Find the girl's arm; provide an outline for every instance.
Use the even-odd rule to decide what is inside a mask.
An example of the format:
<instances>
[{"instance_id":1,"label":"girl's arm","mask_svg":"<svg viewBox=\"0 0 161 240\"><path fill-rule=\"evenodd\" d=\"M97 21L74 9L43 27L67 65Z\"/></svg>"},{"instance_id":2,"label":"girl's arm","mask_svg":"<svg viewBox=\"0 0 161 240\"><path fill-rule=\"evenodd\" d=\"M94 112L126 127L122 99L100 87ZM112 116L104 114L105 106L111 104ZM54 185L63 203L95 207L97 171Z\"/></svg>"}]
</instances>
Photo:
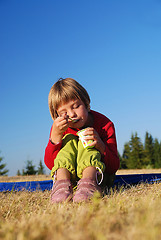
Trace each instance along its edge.
<instances>
[{"instance_id":1,"label":"girl's arm","mask_svg":"<svg viewBox=\"0 0 161 240\"><path fill-rule=\"evenodd\" d=\"M61 148L62 144L61 142L57 144L53 144L49 138L49 140L47 146L45 150L44 161L46 166L51 170L53 168L54 164L54 160L56 157Z\"/></svg>"},{"instance_id":2,"label":"girl's arm","mask_svg":"<svg viewBox=\"0 0 161 240\"><path fill-rule=\"evenodd\" d=\"M50 138L46 148L45 151L44 161L47 167L51 170L53 168L54 164L54 160L56 157L61 148L62 144L61 144L64 133L67 129L69 124L66 118L62 117L59 117L55 119L50 132Z\"/></svg>"}]
</instances>

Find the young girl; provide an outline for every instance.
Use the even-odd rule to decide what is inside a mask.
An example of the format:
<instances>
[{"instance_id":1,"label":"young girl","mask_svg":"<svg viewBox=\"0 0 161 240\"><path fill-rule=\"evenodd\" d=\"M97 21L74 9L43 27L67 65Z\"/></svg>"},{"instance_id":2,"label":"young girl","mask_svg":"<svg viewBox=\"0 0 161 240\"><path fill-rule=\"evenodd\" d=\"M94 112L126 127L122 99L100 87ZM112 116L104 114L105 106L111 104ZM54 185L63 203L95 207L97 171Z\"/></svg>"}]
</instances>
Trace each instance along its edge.
<instances>
[{"instance_id":1,"label":"young girl","mask_svg":"<svg viewBox=\"0 0 161 240\"><path fill-rule=\"evenodd\" d=\"M49 141L45 151L45 155L44 160L46 165L51 171L51 175L54 180L51 196L51 201L54 203L67 201L73 199L73 202L79 202L88 200L93 196L94 192L99 191L101 194L101 189L98 185L97 176L98 171L104 174L105 179L110 176L114 176L119 167L119 160L117 152L117 148L114 125L107 117L90 109L90 99L86 90L76 81L70 78L60 79L52 86L49 95L49 108L51 116L54 121L51 129ZM88 142L90 139L90 143L88 147L84 147L77 134L81 129L86 129L83 133L84 140ZM73 197L73 192L72 183L76 182L78 180L77 189Z\"/></svg>"}]
</instances>

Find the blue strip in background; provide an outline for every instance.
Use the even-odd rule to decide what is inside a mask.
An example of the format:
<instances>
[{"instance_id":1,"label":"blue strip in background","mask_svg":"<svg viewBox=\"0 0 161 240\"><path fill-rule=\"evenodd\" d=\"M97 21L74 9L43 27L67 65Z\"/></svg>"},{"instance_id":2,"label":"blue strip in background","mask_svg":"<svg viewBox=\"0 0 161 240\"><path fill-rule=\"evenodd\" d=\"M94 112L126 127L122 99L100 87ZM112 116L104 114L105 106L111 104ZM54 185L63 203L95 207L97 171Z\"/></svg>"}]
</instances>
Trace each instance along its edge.
<instances>
[{"instance_id":1,"label":"blue strip in background","mask_svg":"<svg viewBox=\"0 0 161 240\"><path fill-rule=\"evenodd\" d=\"M45 181L36 181L18 182L7 182L9 183L4 182L0 183L0 192L13 191L24 191L22 190L31 191L41 191L50 190L52 189L53 181L51 180L47 180ZM138 174L120 175L116 175L114 186L120 186L124 185L125 186L137 184L144 182L145 183L151 183L160 182L161 180L161 173L157 174Z\"/></svg>"}]
</instances>

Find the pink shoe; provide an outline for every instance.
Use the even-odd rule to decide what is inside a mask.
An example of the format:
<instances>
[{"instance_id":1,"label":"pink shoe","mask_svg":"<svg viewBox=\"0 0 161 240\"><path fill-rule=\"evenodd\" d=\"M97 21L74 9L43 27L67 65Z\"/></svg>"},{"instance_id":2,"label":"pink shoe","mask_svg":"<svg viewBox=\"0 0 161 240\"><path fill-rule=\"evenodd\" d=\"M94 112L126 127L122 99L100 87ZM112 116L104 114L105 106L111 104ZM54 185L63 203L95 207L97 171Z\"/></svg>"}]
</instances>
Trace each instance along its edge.
<instances>
[{"instance_id":1,"label":"pink shoe","mask_svg":"<svg viewBox=\"0 0 161 240\"><path fill-rule=\"evenodd\" d=\"M73 194L73 190L72 185L70 181L71 180L57 180L54 184L52 189L51 196L51 202L54 203L59 203L67 201L70 201L72 198Z\"/></svg>"},{"instance_id":2,"label":"pink shoe","mask_svg":"<svg viewBox=\"0 0 161 240\"><path fill-rule=\"evenodd\" d=\"M73 198L73 202L80 202L89 200L91 197L92 199L92 197L95 192L99 192L101 195L101 188L97 185L96 181L92 180L88 178L83 178L85 179L80 179L78 183L78 186L75 194Z\"/></svg>"}]
</instances>

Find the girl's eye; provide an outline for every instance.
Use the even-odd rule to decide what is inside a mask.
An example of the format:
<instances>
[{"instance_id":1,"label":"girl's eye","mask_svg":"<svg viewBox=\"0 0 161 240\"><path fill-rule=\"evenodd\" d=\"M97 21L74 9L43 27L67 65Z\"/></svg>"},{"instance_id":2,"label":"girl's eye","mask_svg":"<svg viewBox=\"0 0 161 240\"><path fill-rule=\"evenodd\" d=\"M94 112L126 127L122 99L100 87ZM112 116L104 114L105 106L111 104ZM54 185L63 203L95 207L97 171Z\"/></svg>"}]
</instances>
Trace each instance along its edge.
<instances>
[{"instance_id":1,"label":"girl's eye","mask_svg":"<svg viewBox=\"0 0 161 240\"><path fill-rule=\"evenodd\" d=\"M77 108L81 105L80 104L76 104L72 107Z\"/></svg>"}]
</instances>

